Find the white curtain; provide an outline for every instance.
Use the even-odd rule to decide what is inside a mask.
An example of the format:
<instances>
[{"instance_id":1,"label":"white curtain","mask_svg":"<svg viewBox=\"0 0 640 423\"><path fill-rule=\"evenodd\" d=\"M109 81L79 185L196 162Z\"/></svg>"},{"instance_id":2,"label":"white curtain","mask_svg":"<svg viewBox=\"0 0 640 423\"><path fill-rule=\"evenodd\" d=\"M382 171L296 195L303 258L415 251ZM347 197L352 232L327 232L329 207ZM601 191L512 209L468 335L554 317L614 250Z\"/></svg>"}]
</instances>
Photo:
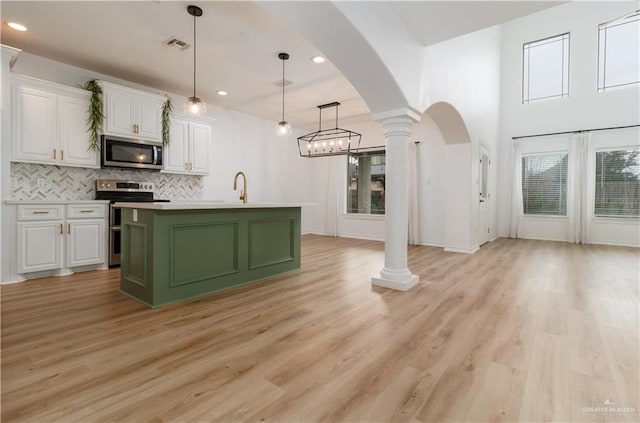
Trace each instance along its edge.
<instances>
[{"instance_id":1,"label":"white curtain","mask_svg":"<svg viewBox=\"0 0 640 423\"><path fill-rule=\"evenodd\" d=\"M419 227L419 196L418 192L420 171L419 173L419 157L418 152L419 148L419 144L414 142L409 142L408 159L408 187L409 193L408 210L409 214L408 225L408 241L409 245L419 245L420 240L419 239L420 234Z\"/></svg>"},{"instance_id":2,"label":"white curtain","mask_svg":"<svg viewBox=\"0 0 640 423\"><path fill-rule=\"evenodd\" d=\"M512 151L512 194L510 220L510 238L518 238L521 234L522 230L523 210L522 174L522 151L520 139L513 140Z\"/></svg>"},{"instance_id":3,"label":"white curtain","mask_svg":"<svg viewBox=\"0 0 640 423\"><path fill-rule=\"evenodd\" d=\"M568 162L568 176L569 180L568 199L569 234L568 238L569 242L585 244L589 242L590 224L591 220L588 215L587 192L588 183L587 178L587 169L590 146L590 133L586 132L574 133L571 139Z\"/></svg>"},{"instance_id":4,"label":"white curtain","mask_svg":"<svg viewBox=\"0 0 640 423\"><path fill-rule=\"evenodd\" d=\"M343 191L339 189L339 184L342 179L340 176L342 162L341 157L333 157L329 159L328 168L328 176L326 210L326 235L334 237L338 235L337 227L338 219L338 205L339 203L338 194ZM346 164L341 170L346 171Z\"/></svg>"}]
</instances>

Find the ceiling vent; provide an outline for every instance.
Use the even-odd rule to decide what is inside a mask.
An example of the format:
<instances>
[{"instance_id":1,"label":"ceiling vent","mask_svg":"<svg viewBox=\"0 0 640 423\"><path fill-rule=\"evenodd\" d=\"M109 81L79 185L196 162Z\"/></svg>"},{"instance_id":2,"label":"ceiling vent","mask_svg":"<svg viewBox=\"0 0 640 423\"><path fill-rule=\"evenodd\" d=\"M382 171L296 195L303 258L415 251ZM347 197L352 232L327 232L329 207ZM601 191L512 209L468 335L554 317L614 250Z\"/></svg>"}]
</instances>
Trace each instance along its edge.
<instances>
[{"instance_id":1,"label":"ceiling vent","mask_svg":"<svg viewBox=\"0 0 640 423\"><path fill-rule=\"evenodd\" d=\"M170 38L164 42L165 45L170 46L174 46L179 48L182 50L186 50L190 48L190 44L187 43L175 37Z\"/></svg>"}]
</instances>

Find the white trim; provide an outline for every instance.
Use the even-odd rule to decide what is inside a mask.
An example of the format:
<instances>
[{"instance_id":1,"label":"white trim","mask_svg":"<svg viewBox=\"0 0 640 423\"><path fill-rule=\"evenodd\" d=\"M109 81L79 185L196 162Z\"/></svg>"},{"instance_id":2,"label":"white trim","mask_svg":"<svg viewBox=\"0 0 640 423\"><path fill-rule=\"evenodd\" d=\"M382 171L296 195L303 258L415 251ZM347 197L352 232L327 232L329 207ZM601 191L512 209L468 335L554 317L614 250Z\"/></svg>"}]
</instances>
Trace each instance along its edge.
<instances>
[{"instance_id":1,"label":"white trim","mask_svg":"<svg viewBox=\"0 0 640 423\"><path fill-rule=\"evenodd\" d=\"M422 241L418 244L416 245L422 246L437 247L441 248L445 248L446 244L447 243L428 241L426 241L422 242Z\"/></svg>"},{"instance_id":2,"label":"white trim","mask_svg":"<svg viewBox=\"0 0 640 423\"><path fill-rule=\"evenodd\" d=\"M521 236L519 239L537 240L542 241L564 242L565 242L569 243L568 238L557 238L541 237Z\"/></svg>"},{"instance_id":3,"label":"white trim","mask_svg":"<svg viewBox=\"0 0 640 423\"><path fill-rule=\"evenodd\" d=\"M383 278L381 276L377 277L372 277L372 285L402 291L407 291L417 285L419 281L419 276L411 274L406 280L399 281Z\"/></svg>"},{"instance_id":4,"label":"white trim","mask_svg":"<svg viewBox=\"0 0 640 423\"><path fill-rule=\"evenodd\" d=\"M601 245L614 246L623 247L640 248L640 244L632 244L618 243L603 241L594 241L596 242L591 242L588 244L595 245Z\"/></svg>"},{"instance_id":5,"label":"white trim","mask_svg":"<svg viewBox=\"0 0 640 423\"><path fill-rule=\"evenodd\" d=\"M592 216L592 222L598 224L619 224L624 225L637 226L640 222L640 217L627 217L597 216Z\"/></svg>"},{"instance_id":6,"label":"white trim","mask_svg":"<svg viewBox=\"0 0 640 423\"><path fill-rule=\"evenodd\" d=\"M421 113L417 110L412 107L408 106L408 107L387 111L373 114L371 118L375 121L381 121L385 119L397 117L407 117L411 118L415 122L420 122L421 118Z\"/></svg>"},{"instance_id":7,"label":"white trim","mask_svg":"<svg viewBox=\"0 0 640 423\"><path fill-rule=\"evenodd\" d=\"M377 214L355 213L344 213L343 212L342 217L347 219L366 220L371 220L384 221L385 219L385 215L383 214Z\"/></svg>"},{"instance_id":8,"label":"white trim","mask_svg":"<svg viewBox=\"0 0 640 423\"><path fill-rule=\"evenodd\" d=\"M444 251L447 252L459 253L468 254L472 254L478 251L479 250L479 246L473 246L475 247L468 248L448 247L444 248Z\"/></svg>"},{"instance_id":9,"label":"white trim","mask_svg":"<svg viewBox=\"0 0 640 423\"><path fill-rule=\"evenodd\" d=\"M336 237L343 238L345 238L356 239L374 241L385 242L384 236L383 238L370 237L358 235L344 234L340 234Z\"/></svg>"}]
</instances>

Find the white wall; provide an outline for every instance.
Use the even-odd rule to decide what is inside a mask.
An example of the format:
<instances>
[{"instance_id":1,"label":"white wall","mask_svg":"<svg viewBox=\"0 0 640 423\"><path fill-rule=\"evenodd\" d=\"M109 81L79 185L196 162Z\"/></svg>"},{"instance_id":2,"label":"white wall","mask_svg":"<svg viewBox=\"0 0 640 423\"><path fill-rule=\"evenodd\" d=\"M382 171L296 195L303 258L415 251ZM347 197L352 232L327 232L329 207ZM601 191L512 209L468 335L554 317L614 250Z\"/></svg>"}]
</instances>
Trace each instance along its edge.
<instances>
[{"instance_id":1,"label":"white wall","mask_svg":"<svg viewBox=\"0 0 640 423\"><path fill-rule=\"evenodd\" d=\"M481 143L488 146L493 161L490 170L489 185L492 201L489 205L490 237L494 238L497 234L496 194L497 168L496 163L499 128L500 100L500 62L502 33L500 25L452 39L429 47L427 51L428 63L428 100L430 105L442 101L449 103L459 112L465 123L471 139L471 144L450 145L446 146L447 168L453 183L446 188L447 204L445 213L448 219L445 236L446 247L452 251L473 252L478 247L479 180L479 148Z\"/></svg>"},{"instance_id":2,"label":"white wall","mask_svg":"<svg viewBox=\"0 0 640 423\"><path fill-rule=\"evenodd\" d=\"M511 137L546 133L638 124L640 113L640 90L637 86L597 93L598 24L617 18L637 9L637 2L571 2L503 24L502 42L500 140L498 149L499 165L499 235L508 236L509 229L511 186ZM522 73L522 44L566 32L570 32L569 97L522 104L521 95ZM567 240L566 220L559 218L540 218L528 218L529 224L525 231L525 237L561 240ZM617 228L615 223L609 222L606 227L594 223L593 242L604 243L626 243L633 244L633 240L622 240L619 233L637 233L637 229L629 231L628 223ZM596 137L612 137L613 132L601 132ZM629 134L624 144L633 143L633 135ZM542 142L538 146L553 142L553 138Z\"/></svg>"}]
</instances>

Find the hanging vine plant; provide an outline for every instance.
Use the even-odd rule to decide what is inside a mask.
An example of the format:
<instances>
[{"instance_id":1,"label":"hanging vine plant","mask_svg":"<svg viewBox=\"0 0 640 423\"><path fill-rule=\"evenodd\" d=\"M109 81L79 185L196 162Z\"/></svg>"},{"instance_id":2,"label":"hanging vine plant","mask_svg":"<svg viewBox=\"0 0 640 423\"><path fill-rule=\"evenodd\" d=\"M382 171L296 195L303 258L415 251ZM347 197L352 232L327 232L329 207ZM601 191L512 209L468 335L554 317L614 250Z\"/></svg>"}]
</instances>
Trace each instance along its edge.
<instances>
[{"instance_id":1,"label":"hanging vine plant","mask_svg":"<svg viewBox=\"0 0 640 423\"><path fill-rule=\"evenodd\" d=\"M97 151L100 149L98 132L102 125L104 117L103 91L97 80L94 79L86 82L83 88L92 93L90 100L90 103L88 111L88 117L86 122L88 127L88 131L90 135L90 140L89 150Z\"/></svg>"},{"instance_id":2,"label":"hanging vine plant","mask_svg":"<svg viewBox=\"0 0 640 423\"><path fill-rule=\"evenodd\" d=\"M171 99L167 94L166 96L166 100L162 108L162 138L163 146L165 146L169 143L170 139L170 121L173 110L173 107Z\"/></svg>"}]
</instances>

